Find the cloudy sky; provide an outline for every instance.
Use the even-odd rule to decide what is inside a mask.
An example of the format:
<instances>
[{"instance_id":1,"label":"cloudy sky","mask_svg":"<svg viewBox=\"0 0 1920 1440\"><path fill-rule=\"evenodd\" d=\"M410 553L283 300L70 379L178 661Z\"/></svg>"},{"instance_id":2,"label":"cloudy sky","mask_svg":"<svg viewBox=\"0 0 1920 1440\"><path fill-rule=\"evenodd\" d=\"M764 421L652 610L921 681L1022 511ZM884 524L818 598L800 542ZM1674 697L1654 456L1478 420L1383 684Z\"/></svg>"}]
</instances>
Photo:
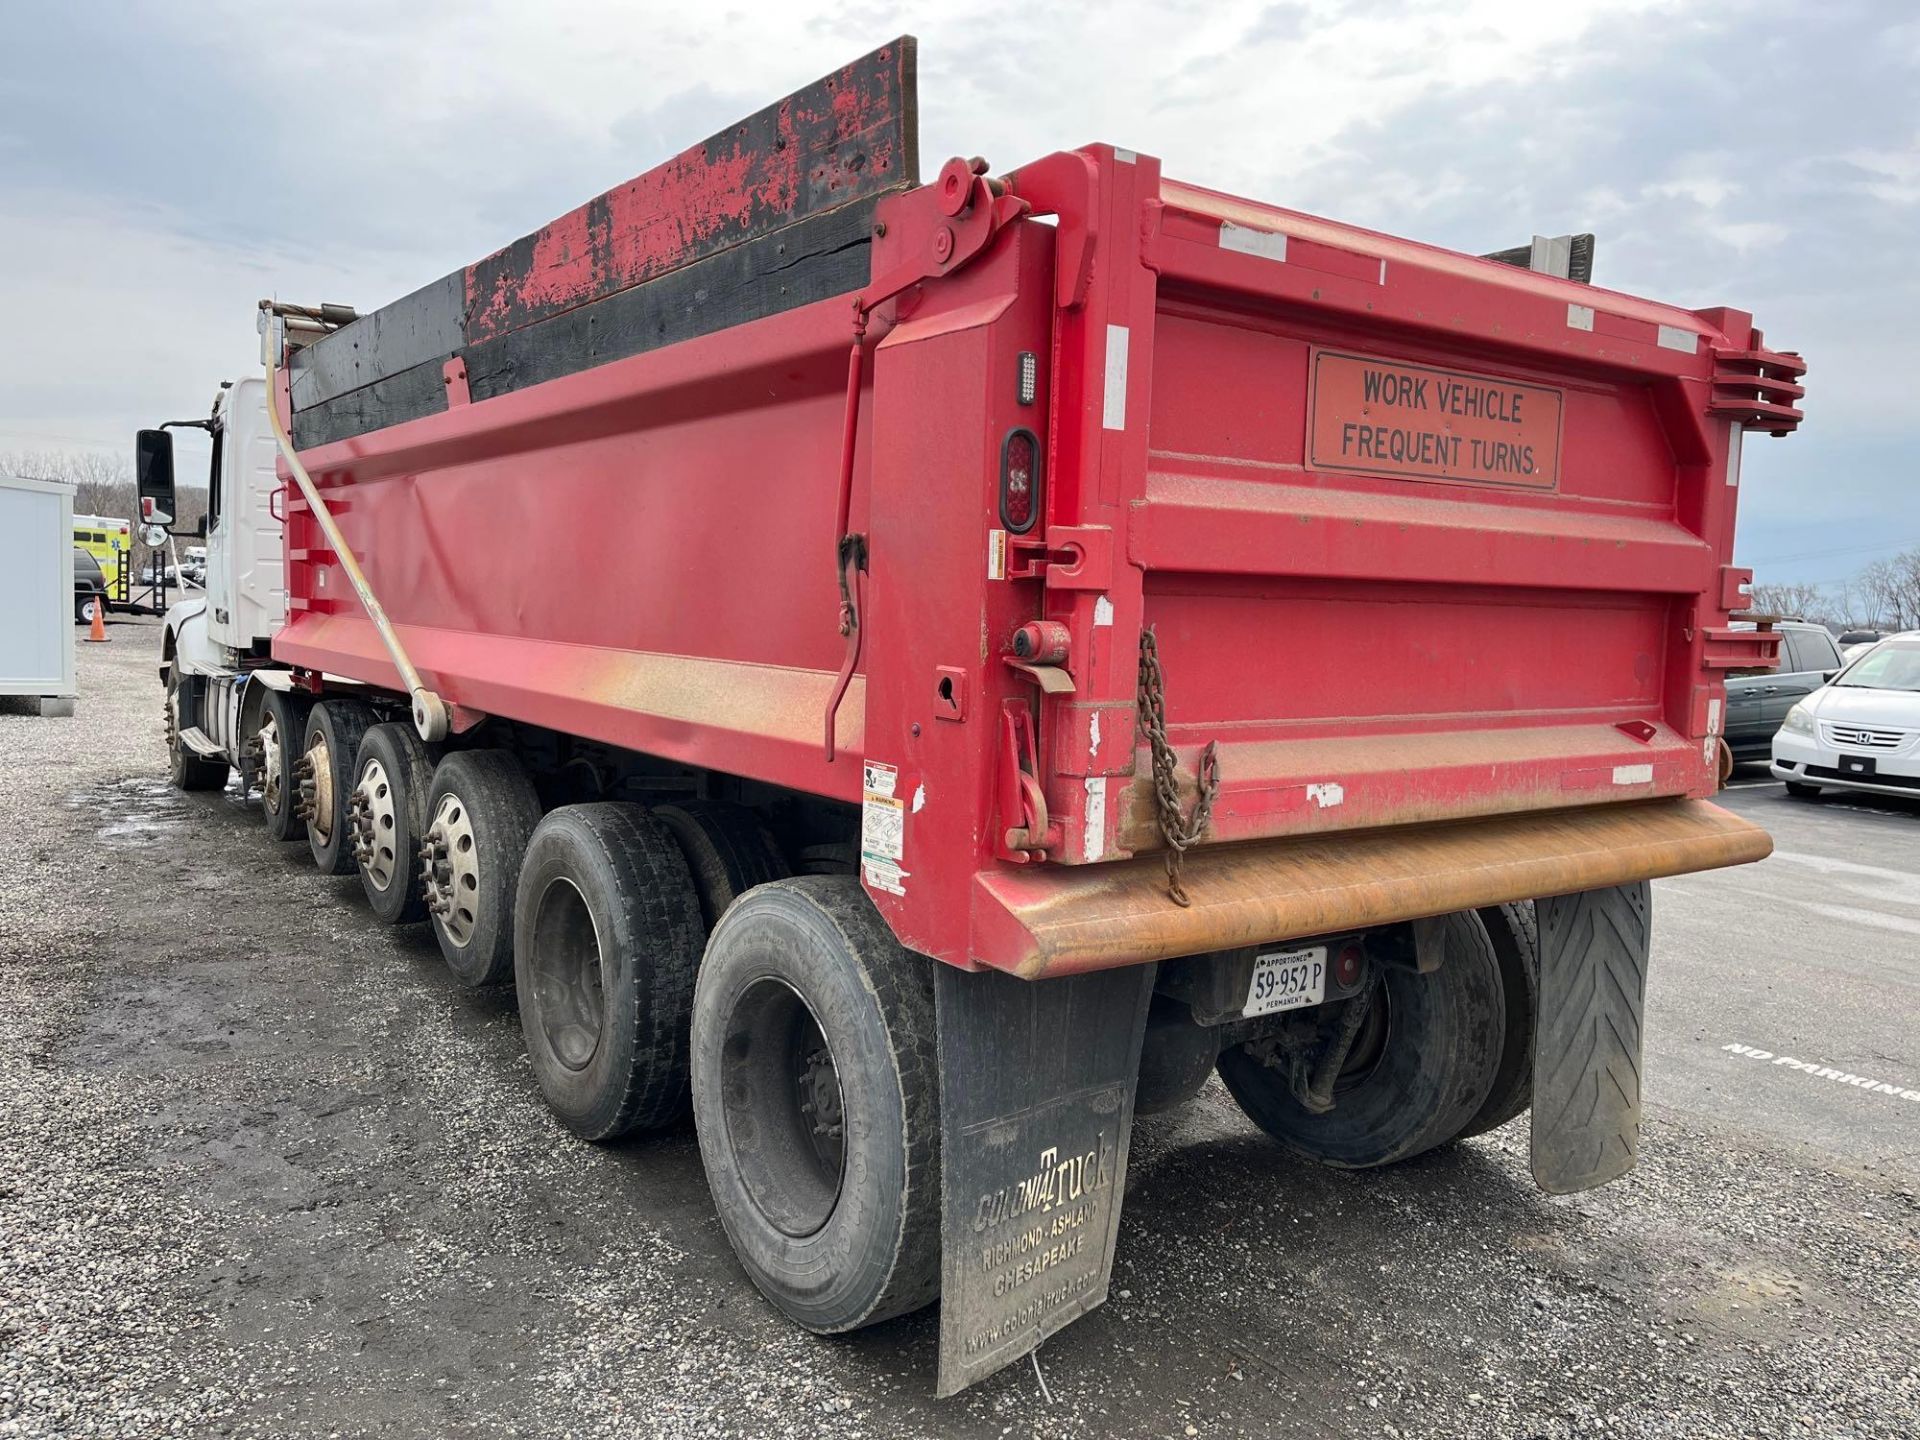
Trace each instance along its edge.
<instances>
[{"instance_id":1,"label":"cloudy sky","mask_svg":"<svg viewBox=\"0 0 1920 1440\"><path fill-rule=\"evenodd\" d=\"M1566 7L1500 0L1169 0L1076 7L952 0L934 8L865 3L657 5L598 0L333 0L298 7L239 0L6 0L0 105L0 449L126 448L137 426L204 410L214 382L255 364L252 305L263 294L374 307L484 254L899 32L919 36L923 171L950 153L983 153L1001 168L1098 138L1162 157L1171 175L1478 253L1542 233L1598 232L1597 282L1693 307L1727 303L1753 311L1771 342L1809 357L1809 421L1797 436L1747 446L1740 557L1772 580L1833 581L1878 555L1920 543L1920 474L1911 433L1920 369L1909 349L1920 313L1920 7L1907 0L1592 0Z\"/></svg>"}]
</instances>

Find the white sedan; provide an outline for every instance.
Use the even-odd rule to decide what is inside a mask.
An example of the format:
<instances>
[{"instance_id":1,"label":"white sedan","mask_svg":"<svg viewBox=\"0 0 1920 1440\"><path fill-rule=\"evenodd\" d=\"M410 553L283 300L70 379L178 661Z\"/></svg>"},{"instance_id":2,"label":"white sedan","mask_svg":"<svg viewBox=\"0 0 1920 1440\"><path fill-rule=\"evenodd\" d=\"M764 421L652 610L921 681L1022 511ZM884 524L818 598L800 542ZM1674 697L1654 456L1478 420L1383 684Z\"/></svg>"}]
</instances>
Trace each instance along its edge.
<instances>
[{"instance_id":1,"label":"white sedan","mask_svg":"<svg viewBox=\"0 0 1920 1440\"><path fill-rule=\"evenodd\" d=\"M1909 632L1884 638L1848 664L1832 681L1792 707L1773 740L1771 770L1794 796L1809 797L1828 787L1907 796L1920 799L1920 632Z\"/></svg>"}]
</instances>

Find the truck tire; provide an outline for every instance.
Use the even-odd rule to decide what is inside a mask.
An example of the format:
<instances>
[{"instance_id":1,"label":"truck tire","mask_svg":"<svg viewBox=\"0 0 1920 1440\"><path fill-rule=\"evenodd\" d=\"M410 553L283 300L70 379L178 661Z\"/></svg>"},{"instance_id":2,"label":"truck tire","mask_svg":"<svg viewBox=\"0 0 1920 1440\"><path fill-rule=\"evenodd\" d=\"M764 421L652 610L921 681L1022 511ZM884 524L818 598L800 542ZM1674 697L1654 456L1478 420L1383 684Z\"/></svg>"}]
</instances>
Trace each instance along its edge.
<instances>
[{"instance_id":1,"label":"truck tire","mask_svg":"<svg viewBox=\"0 0 1920 1440\"><path fill-rule=\"evenodd\" d=\"M468 987L481 988L510 983L514 972L513 901L527 844L541 818L540 800L518 759L499 749L450 753L437 764L429 796L424 889L433 928L445 961L458 979Z\"/></svg>"},{"instance_id":2,"label":"truck tire","mask_svg":"<svg viewBox=\"0 0 1920 1440\"><path fill-rule=\"evenodd\" d=\"M790 1319L816 1333L844 1332L920 1308L938 1295L940 1252L939 1100L932 960L903 951L853 877L808 876L761 885L732 906L713 933L699 971L692 1026L692 1080L696 1129L714 1202L736 1254L753 1282Z\"/></svg>"},{"instance_id":3,"label":"truck tire","mask_svg":"<svg viewBox=\"0 0 1920 1440\"><path fill-rule=\"evenodd\" d=\"M182 791L205 791L223 789L227 782L231 767L224 761L203 757L186 745L181 737L182 723L181 677L177 665L169 668L165 704L166 737L169 756L169 778L172 785Z\"/></svg>"},{"instance_id":4,"label":"truck tire","mask_svg":"<svg viewBox=\"0 0 1920 1440\"><path fill-rule=\"evenodd\" d=\"M1532 1098L1534 1040L1537 1016L1538 956L1534 903L1526 901L1482 909L1478 913L1486 929L1500 968L1505 1004L1504 1039L1491 1090L1479 1110L1461 1132L1461 1138L1482 1134L1513 1120L1529 1108Z\"/></svg>"},{"instance_id":5,"label":"truck tire","mask_svg":"<svg viewBox=\"0 0 1920 1440\"><path fill-rule=\"evenodd\" d=\"M535 829L520 872L514 920L514 970L523 1034L536 1080L549 1106L572 1132L596 1142L673 1122L687 1113L688 1040L695 976L705 935L693 875L670 833L638 804L594 802L555 809Z\"/></svg>"},{"instance_id":6,"label":"truck tire","mask_svg":"<svg viewBox=\"0 0 1920 1440\"><path fill-rule=\"evenodd\" d=\"M304 697L278 690L269 692L262 707L260 723L251 741L259 756L262 813L269 835L280 841L300 841L306 837L307 827L299 806L297 769L309 706Z\"/></svg>"},{"instance_id":7,"label":"truck tire","mask_svg":"<svg viewBox=\"0 0 1920 1440\"><path fill-rule=\"evenodd\" d=\"M371 911L388 924L419 923L427 918L421 850L429 818L428 802L433 775L433 759L411 724L389 722L374 725L363 735L357 758L351 810L355 855Z\"/></svg>"},{"instance_id":8,"label":"truck tire","mask_svg":"<svg viewBox=\"0 0 1920 1440\"><path fill-rule=\"evenodd\" d=\"M1479 916L1470 910L1447 917L1444 961L1429 974L1396 965L1378 967L1370 1014L1335 1087L1333 1108L1319 1115L1305 1108L1293 1094L1284 1071L1264 1064L1246 1043L1223 1051L1217 1069L1227 1088L1246 1115L1290 1151L1336 1168L1365 1168L1403 1161L1455 1138L1480 1111L1492 1089L1505 1023L1500 965Z\"/></svg>"},{"instance_id":9,"label":"truck tire","mask_svg":"<svg viewBox=\"0 0 1920 1440\"><path fill-rule=\"evenodd\" d=\"M654 807L651 813L670 832L686 859L698 895L705 933L710 932L734 901L756 885L787 877L790 872L769 832L756 814L744 806L714 801L690 801Z\"/></svg>"},{"instance_id":10,"label":"truck tire","mask_svg":"<svg viewBox=\"0 0 1920 1440\"><path fill-rule=\"evenodd\" d=\"M355 779L358 752L364 732L376 721L372 712L364 703L353 700L325 700L314 705L308 713L304 735L304 771L300 780L310 850L317 867L323 874L343 876L355 871L349 804Z\"/></svg>"}]
</instances>

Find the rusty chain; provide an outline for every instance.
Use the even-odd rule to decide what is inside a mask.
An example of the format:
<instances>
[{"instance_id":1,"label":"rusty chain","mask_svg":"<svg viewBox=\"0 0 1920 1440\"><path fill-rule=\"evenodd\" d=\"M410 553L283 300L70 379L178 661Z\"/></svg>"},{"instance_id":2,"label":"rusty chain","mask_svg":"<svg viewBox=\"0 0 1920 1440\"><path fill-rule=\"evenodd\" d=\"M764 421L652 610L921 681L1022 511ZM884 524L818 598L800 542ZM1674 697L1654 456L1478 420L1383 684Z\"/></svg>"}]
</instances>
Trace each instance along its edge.
<instances>
[{"instance_id":1,"label":"rusty chain","mask_svg":"<svg viewBox=\"0 0 1920 1440\"><path fill-rule=\"evenodd\" d=\"M1140 640L1137 706L1150 745L1158 825L1168 845L1166 860L1168 896L1183 909L1192 903L1181 881L1181 871L1185 853L1205 835L1219 784L1216 742L1208 742L1200 757L1196 777L1196 796L1191 813L1183 813L1177 773L1178 761L1166 737L1164 682L1154 629L1144 628Z\"/></svg>"}]
</instances>

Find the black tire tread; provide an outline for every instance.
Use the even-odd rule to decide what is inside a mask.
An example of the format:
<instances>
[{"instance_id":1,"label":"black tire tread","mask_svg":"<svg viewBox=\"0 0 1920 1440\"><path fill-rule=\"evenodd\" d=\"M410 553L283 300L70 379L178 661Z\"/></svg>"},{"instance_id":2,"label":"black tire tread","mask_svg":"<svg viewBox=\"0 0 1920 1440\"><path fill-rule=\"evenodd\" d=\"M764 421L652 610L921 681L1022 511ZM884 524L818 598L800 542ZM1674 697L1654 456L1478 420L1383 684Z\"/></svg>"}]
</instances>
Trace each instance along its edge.
<instances>
[{"instance_id":1,"label":"black tire tread","mask_svg":"<svg viewBox=\"0 0 1920 1440\"><path fill-rule=\"evenodd\" d=\"M809 876L777 882L805 895L835 924L855 955L867 958L862 967L869 991L874 995L900 1075L904 1106L907 1155L902 1227L897 1243L895 1268L868 1314L842 1329L859 1329L924 1307L939 1296L941 1249L941 1174L938 1033L931 960L902 948L854 876Z\"/></svg>"},{"instance_id":2,"label":"black tire tread","mask_svg":"<svg viewBox=\"0 0 1920 1440\"><path fill-rule=\"evenodd\" d=\"M1535 906L1531 901L1521 901L1484 909L1479 912L1501 967L1507 1003L1503 1049L1490 1094L1461 1134L1461 1139L1479 1135L1512 1121L1531 1106L1539 969Z\"/></svg>"}]
</instances>

